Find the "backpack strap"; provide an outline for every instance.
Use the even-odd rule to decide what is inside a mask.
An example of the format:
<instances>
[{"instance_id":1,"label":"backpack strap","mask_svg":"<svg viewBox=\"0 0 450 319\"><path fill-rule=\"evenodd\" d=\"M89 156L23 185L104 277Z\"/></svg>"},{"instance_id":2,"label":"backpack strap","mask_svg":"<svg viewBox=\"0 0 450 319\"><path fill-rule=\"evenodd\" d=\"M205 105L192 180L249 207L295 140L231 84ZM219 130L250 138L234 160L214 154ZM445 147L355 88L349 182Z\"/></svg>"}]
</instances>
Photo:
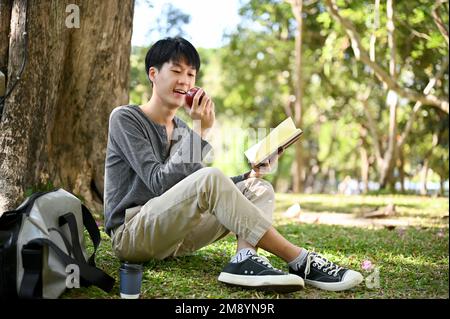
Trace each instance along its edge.
<instances>
[{"instance_id":1,"label":"backpack strap","mask_svg":"<svg viewBox=\"0 0 450 319\"><path fill-rule=\"evenodd\" d=\"M22 251L22 258L24 273L22 281L19 292L19 297L24 298L42 298L42 273L43 251L43 246L29 243L29 244L23 246Z\"/></svg>"},{"instance_id":2,"label":"backpack strap","mask_svg":"<svg viewBox=\"0 0 450 319\"><path fill-rule=\"evenodd\" d=\"M72 251L76 260L81 262L85 261L83 253L81 248L78 229L75 216L73 213L69 212L59 217L59 225L60 227L67 223L69 228L71 239Z\"/></svg>"},{"instance_id":3,"label":"backpack strap","mask_svg":"<svg viewBox=\"0 0 450 319\"><path fill-rule=\"evenodd\" d=\"M94 250L91 256L89 257L88 262L90 265L95 266L95 256L101 240L100 232L96 223L91 213L88 208L84 205L82 205L82 211L83 223L85 227L89 234L94 246Z\"/></svg>"},{"instance_id":4,"label":"backpack strap","mask_svg":"<svg viewBox=\"0 0 450 319\"><path fill-rule=\"evenodd\" d=\"M100 232L96 223L90 211L86 206L82 205L82 214L83 224L88 232L94 247L94 250L92 254L88 259L89 264L95 267L95 262L96 252L100 244L101 240ZM73 213L68 213L63 215L59 219L59 227L67 223L70 231L71 237L72 247L74 255L76 260L85 261L79 241L78 236L78 229L75 217Z\"/></svg>"},{"instance_id":5,"label":"backpack strap","mask_svg":"<svg viewBox=\"0 0 450 319\"><path fill-rule=\"evenodd\" d=\"M67 223L70 231L72 245L69 253L73 253L74 258L81 263L85 263L86 261L80 244L78 228L75 216L73 213L69 212L59 217L59 227ZM96 268L95 262L96 252L99 246L101 239L100 233L97 225L92 215L89 210L86 206L82 205L82 213L83 225L87 230L94 246L94 250L92 254L88 259L87 263L92 266ZM91 283L81 278L81 286L89 286Z\"/></svg>"}]
</instances>

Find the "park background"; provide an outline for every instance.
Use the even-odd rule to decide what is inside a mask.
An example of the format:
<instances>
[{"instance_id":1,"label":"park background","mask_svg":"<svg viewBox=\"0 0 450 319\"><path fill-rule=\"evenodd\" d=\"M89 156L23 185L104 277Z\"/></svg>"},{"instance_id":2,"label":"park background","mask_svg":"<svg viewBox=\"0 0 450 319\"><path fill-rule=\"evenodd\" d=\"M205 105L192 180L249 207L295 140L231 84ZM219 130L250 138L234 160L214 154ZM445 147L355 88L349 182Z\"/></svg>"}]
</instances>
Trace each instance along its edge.
<instances>
[{"instance_id":1,"label":"park background","mask_svg":"<svg viewBox=\"0 0 450 319\"><path fill-rule=\"evenodd\" d=\"M145 103L152 94L144 69L145 52L157 39L169 36L183 35L198 48L203 63L196 84L205 88L215 101L217 121L211 142L221 150L213 164L232 177L249 169L242 151L256 141L245 133L246 129L273 128L289 115L304 132L302 138L284 153L274 174L267 177L277 192L276 224L284 235L298 243L325 253L331 259L365 271L368 276L378 271L382 280L377 285L367 285L347 294L307 290L300 298L448 298L448 190L449 186L448 61L448 1L346 1L338 0L188 1L50 1L0 0L0 69L8 96L0 106L0 212L17 206L25 197L36 191L62 187L82 198L102 225L103 176L108 117L114 106ZM280 297L221 287L214 278L233 249L232 238L223 242L200 251L190 259L180 259L166 263L152 262L147 265L145 297ZM116 270L118 262L108 249L109 239L105 234L100 265ZM108 297L100 292L82 289L71 293L68 297ZM214 265L206 275L196 268L206 260ZM206 276L204 283L194 288L190 278ZM241 158L227 159L227 150ZM187 115L181 109L178 115L187 121ZM186 267L193 272L186 276Z\"/></svg>"}]
</instances>

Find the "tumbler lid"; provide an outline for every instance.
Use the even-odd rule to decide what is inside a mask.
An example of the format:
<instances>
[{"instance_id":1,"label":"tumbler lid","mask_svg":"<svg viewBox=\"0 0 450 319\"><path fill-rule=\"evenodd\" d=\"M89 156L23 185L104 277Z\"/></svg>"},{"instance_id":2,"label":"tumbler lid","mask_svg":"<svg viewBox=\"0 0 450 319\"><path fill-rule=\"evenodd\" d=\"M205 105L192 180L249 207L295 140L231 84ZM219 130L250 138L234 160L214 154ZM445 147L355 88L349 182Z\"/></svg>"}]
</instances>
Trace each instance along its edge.
<instances>
[{"instance_id":1,"label":"tumbler lid","mask_svg":"<svg viewBox=\"0 0 450 319\"><path fill-rule=\"evenodd\" d=\"M137 271L135 272L142 271L143 269L143 265L141 264L137 264L125 262L121 264L121 269L132 271Z\"/></svg>"}]
</instances>

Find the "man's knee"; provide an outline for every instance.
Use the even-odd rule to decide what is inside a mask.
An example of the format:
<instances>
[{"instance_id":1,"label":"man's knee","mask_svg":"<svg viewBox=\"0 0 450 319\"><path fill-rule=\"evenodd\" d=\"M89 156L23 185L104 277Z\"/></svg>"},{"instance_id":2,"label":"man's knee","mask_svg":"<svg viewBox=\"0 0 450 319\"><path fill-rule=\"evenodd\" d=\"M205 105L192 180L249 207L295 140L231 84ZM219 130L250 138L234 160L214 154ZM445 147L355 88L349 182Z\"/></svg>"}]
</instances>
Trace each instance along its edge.
<instances>
[{"instance_id":1,"label":"man's knee","mask_svg":"<svg viewBox=\"0 0 450 319\"><path fill-rule=\"evenodd\" d=\"M269 182L263 179L258 179L258 180L261 184L261 186L265 188L267 191L267 193L274 197L275 192L272 184Z\"/></svg>"},{"instance_id":2,"label":"man's knee","mask_svg":"<svg viewBox=\"0 0 450 319\"><path fill-rule=\"evenodd\" d=\"M250 178L245 181L247 189L249 190L255 195L259 197L264 196L271 200L274 200L275 196L275 192L273 187L271 183L263 179L257 178Z\"/></svg>"}]
</instances>

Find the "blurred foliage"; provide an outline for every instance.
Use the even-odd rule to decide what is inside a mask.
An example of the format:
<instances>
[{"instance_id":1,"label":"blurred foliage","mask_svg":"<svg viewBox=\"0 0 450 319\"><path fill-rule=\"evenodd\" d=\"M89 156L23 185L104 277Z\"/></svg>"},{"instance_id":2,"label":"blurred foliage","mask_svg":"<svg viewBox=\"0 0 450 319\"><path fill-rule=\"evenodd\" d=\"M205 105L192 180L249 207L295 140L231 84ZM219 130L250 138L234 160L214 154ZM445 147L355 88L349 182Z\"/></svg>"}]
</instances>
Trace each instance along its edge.
<instances>
[{"instance_id":1,"label":"blurred foliage","mask_svg":"<svg viewBox=\"0 0 450 319\"><path fill-rule=\"evenodd\" d=\"M150 99L151 95L151 85L145 70L145 58L148 48L146 47L141 47L133 46L132 49L130 60L130 103L139 105L144 103Z\"/></svg>"},{"instance_id":2,"label":"blurred foliage","mask_svg":"<svg viewBox=\"0 0 450 319\"><path fill-rule=\"evenodd\" d=\"M166 36L178 36L183 35L183 28L185 24L189 24L191 17L187 14L183 12L169 3L163 6L161 14L157 18L156 30L160 34Z\"/></svg>"}]
</instances>

